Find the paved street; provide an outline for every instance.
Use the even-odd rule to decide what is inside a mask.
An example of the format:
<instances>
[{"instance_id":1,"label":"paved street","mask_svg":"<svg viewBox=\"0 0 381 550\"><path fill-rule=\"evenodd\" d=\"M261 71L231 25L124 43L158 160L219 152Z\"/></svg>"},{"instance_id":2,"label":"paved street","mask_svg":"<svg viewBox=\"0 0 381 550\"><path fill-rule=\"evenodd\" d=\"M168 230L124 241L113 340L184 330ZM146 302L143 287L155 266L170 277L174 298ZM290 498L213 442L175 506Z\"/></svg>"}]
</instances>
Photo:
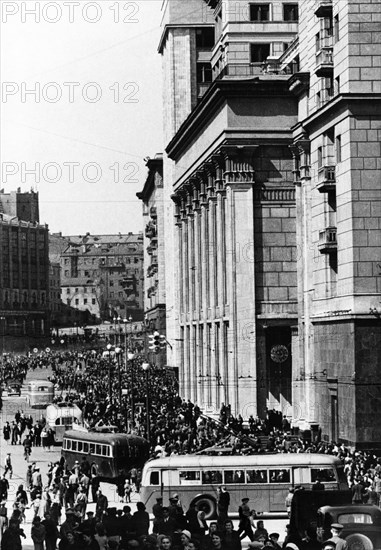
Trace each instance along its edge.
<instances>
[{"instance_id":1,"label":"paved street","mask_svg":"<svg viewBox=\"0 0 381 550\"><path fill-rule=\"evenodd\" d=\"M0 455L1 473L4 471L4 461L7 452L11 452L13 471L12 479L9 480L10 486L7 503L8 513L10 517L15 496L17 489L20 484L25 484L25 478L27 466L23 456L23 449L22 445L5 445L2 435L2 429L5 421L12 421L17 410L23 410L27 415L32 414L33 420L38 420L45 411L28 408L25 395L20 397L4 397L0 423L1 437ZM51 451L44 451L42 447L34 447L32 451L31 461L36 462L40 468L43 480L45 481L49 463L59 460L60 457L61 447L56 447ZM104 483L100 485L103 492L107 497L110 505L119 508L123 508L123 503L120 503L115 486ZM30 508L26 510L26 522L22 526L25 532L26 538L22 548L26 550L33 549L33 545L30 534L33 514ZM282 539L284 535L286 520L270 519L265 521L265 526L269 532L275 531L280 533ZM34 378L42 377L49 371L43 370L44 371L32 373ZM132 497L132 511L135 512L135 504L138 500L138 495L134 494ZM95 504L89 503L87 510L95 510ZM243 547L247 548L247 540ZM237 527L237 520L235 524Z\"/></svg>"}]
</instances>

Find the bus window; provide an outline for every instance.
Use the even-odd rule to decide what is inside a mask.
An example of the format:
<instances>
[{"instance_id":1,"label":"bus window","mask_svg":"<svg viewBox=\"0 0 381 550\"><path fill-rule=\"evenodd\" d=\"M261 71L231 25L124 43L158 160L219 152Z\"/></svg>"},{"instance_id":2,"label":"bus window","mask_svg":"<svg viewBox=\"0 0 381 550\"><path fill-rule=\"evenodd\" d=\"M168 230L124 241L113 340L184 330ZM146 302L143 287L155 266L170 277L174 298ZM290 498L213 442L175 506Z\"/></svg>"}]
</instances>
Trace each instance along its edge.
<instances>
[{"instance_id":1,"label":"bus window","mask_svg":"<svg viewBox=\"0 0 381 550\"><path fill-rule=\"evenodd\" d=\"M221 484L222 482L222 472L220 471L204 471L206 472L202 472L202 483L205 484Z\"/></svg>"},{"instance_id":2,"label":"bus window","mask_svg":"<svg viewBox=\"0 0 381 550\"><path fill-rule=\"evenodd\" d=\"M95 453L95 445L94 443L90 443L89 446L89 451L91 455L94 455Z\"/></svg>"},{"instance_id":3,"label":"bus window","mask_svg":"<svg viewBox=\"0 0 381 550\"><path fill-rule=\"evenodd\" d=\"M267 470L247 470L246 473L247 483L267 483Z\"/></svg>"},{"instance_id":4,"label":"bus window","mask_svg":"<svg viewBox=\"0 0 381 550\"><path fill-rule=\"evenodd\" d=\"M69 426L67 425L72 425L73 421L73 417L62 417L61 419L62 425Z\"/></svg>"},{"instance_id":5,"label":"bus window","mask_svg":"<svg viewBox=\"0 0 381 550\"><path fill-rule=\"evenodd\" d=\"M76 451L77 449L77 441L72 441L72 451Z\"/></svg>"},{"instance_id":6,"label":"bus window","mask_svg":"<svg viewBox=\"0 0 381 550\"><path fill-rule=\"evenodd\" d=\"M318 480L322 482L336 482L334 470L330 468L323 468L321 469L311 469L311 481L312 483L317 481Z\"/></svg>"},{"instance_id":7,"label":"bus window","mask_svg":"<svg viewBox=\"0 0 381 550\"><path fill-rule=\"evenodd\" d=\"M82 442L78 441L77 451L80 452L82 452L83 448L83 446Z\"/></svg>"},{"instance_id":8,"label":"bus window","mask_svg":"<svg viewBox=\"0 0 381 550\"><path fill-rule=\"evenodd\" d=\"M159 471L152 471L150 474L150 485L159 485Z\"/></svg>"},{"instance_id":9,"label":"bus window","mask_svg":"<svg viewBox=\"0 0 381 550\"><path fill-rule=\"evenodd\" d=\"M279 469L275 470L271 470L269 471L270 479L270 483L290 483L290 470L288 469Z\"/></svg>"},{"instance_id":10,"label":"bus window","mask_svg":"<svg viewBox=\"0 0 381 550\"><path fill-rule=\"evenodd\" d=\"M244 472L240 470L234 470L236 471L230 470L232 471L226 471L224 472L225 476L225 483L228 484L238 484L245 483L245 481Z\"/></svg>"},{"instance_id":11,"label":"bus window","mask_svg":"<svg viewBox=\"0 0 381 550\"><path fill-rule=\"evenodd\" d=\"M102 454L101 445L97 444L96 447L96 453L94 453L101 456Z\"/></svg>"},{"instance_id":12,"label":"bus window","mask_svg":"<svg viewBox=\"0 0 381 550\"><path fill-rule=\"evenodd\" d=\"M84 453L88 453L89 451L89 446L87 442L84 442L83 445L83 451Z\"/></svg>"},{"instance_id":13,"label":"bus window","mask_svg":"<svg viewBox=\"0 0 381 550\"><path fill-rule=\"evenodd\" d=\"M186 485L199 484L200 482L200 472L198 471L180 471L179 474L180 481L180 485Z\"/></svg>"},{"instance_id":14,"label":"bus window","mask_svg":"<svg viewBox=\"0 0 381 550\"><path fill-rule=\"evenodd\" d=\"M102 456L108 456L107 453L107 447L106 445L102 445L101 452Z\"/></svg>"},{"instance_id":15,"label":"bus window","mask_svg":"<svg viewBox=\"0 0 381 550\"><path fill-rule=\"evenodd\" d=\"M71 445L72 441L70 440L66 440L66 448L67 450L71 450Z\"/></svg>"}]
</instances>

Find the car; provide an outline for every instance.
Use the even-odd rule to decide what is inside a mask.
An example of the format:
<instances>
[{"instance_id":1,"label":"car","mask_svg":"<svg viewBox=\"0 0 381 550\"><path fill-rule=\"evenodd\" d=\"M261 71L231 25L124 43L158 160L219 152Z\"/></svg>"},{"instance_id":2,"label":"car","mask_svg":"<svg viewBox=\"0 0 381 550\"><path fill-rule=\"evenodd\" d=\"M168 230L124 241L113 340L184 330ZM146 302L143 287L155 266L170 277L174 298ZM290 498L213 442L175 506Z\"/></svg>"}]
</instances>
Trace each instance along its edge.
<instances>
[{"instance_id":1,"label":"car","mask_svg":"<svg viewBox=\"0 0 381 550\"><path fill-rule=\"evenodd\" d=\"M317 526L317 531L323 541L331 536L330 527L333 523L338 523L343 525L343 529L340 535L347 542L349 550L371 550L381 548L381 511L376 505L358 504L350 504L342 506L324 506L318 509Z\"/></svg>"},{"instance_id":2,"label":"car","mask_svg":"<svg viewBox=\"0 0 381 550\"><path fill-rule=\"evenodd\" d=\"M365 504L351 504L352 496L351 491L304 490L295 492L292 500L290 524L293 532L303 538L308 527L316 531L319 542L326 540L332 536L330 528L332 524L337 523L344 525L340 536L347 541L349 550L381 550L381 511L377 506Z\"/></svg>"}]
</instances>

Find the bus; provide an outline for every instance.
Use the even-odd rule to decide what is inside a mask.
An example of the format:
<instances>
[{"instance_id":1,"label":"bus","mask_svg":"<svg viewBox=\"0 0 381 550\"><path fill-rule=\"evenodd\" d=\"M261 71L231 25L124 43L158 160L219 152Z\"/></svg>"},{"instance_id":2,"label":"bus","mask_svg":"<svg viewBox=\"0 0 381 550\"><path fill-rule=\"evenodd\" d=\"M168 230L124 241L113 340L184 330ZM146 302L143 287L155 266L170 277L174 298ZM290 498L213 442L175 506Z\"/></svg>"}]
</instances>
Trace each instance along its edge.
<instances>
[{"instance_id":1,"label":"bus","mask_svg":"<svg viewBox=\"0 0 381 550\"><path fill-rule=\"evenodd\" d=\"M62 443L64 434L67 430L71 430L74 424L80 425L82 422L82 411L77 405L66 402L54 404L48 405L46 409L46 425L53 430L56 443Z\"/></svg>"},{"instance_id":2,"label":"bus","mask_svg":"<svg viewBox=\"0 0 381 550\"><path fill-rule=\"evenodd\" d=\"M27 401L32 408L44 407L53 401L54 395L54 384L48 380L32 380L28 383L27 390Z\"/></svg>"},{"instance_id":3,"label":"bus","mask_svg":"<svg viewBox=\"0 0 381 550\"><path fill-rule=\"evenodd\" d=\"M81 462L82 457L86 457L90 464L91 468L91 474L97 477L101 481L105 481L111 483L119 483L121 478L125 478L132 468L142 468L149 456L149 442L142 437L120 433L108 433L93 431L84 432L76 430L70 430L64 433L62 450L61 453L69 470L72 469L76 461Z\"/></svg>"},{"instance_id":4,"label":"bus","mask_svg":"<svg viewBox=\"0 0 381 550\"><path fill-rule=\"evenodd\" d=\"M341 461L335 457L329 455L308 453L262 454L245 456L233 455L228 456L186 455L173 456L151 460L145 465L142 476L141 501L150 509L158 497L169 498L171 493L178 493L186 509L194 502L197 508L205 511L207 519L216 517L217 503L217 487L224 485L230 495L230 510L236 512L243 498L250 497L250 507L258 512L266 513L273 512L286 514L285 499L290 487L301 486L309 490L315 481L320 480L324 485L326 490L332 490L348 488Z\"/></svg>"}]
</instances>

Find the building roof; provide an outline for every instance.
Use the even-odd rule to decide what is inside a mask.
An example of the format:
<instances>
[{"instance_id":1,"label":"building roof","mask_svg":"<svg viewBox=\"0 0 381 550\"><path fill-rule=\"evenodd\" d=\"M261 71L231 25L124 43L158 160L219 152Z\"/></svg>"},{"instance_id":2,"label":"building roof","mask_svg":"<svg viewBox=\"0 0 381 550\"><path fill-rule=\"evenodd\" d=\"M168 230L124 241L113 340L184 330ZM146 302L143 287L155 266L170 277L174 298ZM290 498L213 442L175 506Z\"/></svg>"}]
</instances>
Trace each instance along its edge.
<instances>
[{"instance_id":1,"label":"building roof","mask_svg":"<svg viewBox=\"0 0 381 550\"><path fill-rule=\"evenodd\" d=\"M36 222L28 222L24 221L17 217L2 213L0 213L0 222L4 224L4 225L8 225L24 227L44 229L44 230L48 229L48 225L46 224L40 224Z\"/></svg>"}]
</instances>

